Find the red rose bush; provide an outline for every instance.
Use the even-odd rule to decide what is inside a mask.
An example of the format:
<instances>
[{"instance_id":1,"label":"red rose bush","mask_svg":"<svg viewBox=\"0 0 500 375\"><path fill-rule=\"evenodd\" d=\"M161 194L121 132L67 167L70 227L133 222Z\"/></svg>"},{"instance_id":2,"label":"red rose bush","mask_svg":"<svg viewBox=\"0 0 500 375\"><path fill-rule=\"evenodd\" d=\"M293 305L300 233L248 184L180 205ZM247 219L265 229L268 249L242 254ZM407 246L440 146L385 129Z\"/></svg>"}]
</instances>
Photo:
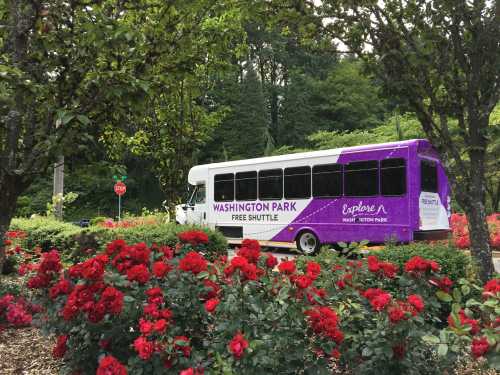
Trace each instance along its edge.
<instances>
[{"instance_id":1,"label":"red rose bush","mask_svg":"<svg viewBox=\"0 0 500 375\"><path fill-rule=\"evenodd\" d=\"M180 243L174 248L125 243L122 239L109 243L104 252L66 268L62 266L59 254L56 249L44 254L37 265L29 268L27 285L33 292L35 302L43 306L43 311L33 317L33 322L58 337L52 352L55 358L62 358L69 371L85 374L152 374L161 373L184 374L265 374L328 373L333 366L347 367L358 373L416 373L430 364L423 359L432 357L444 343L439 338L438 323L446 324L447 314L442 318L443 311L451 311L449 290L455 285L442 274L438 263L418 257L412 258L401 268L372 256L362 260L348 260L332 255L310 259L304 257L280 262L272 255L261 253L258 242L245 239L232 260L223 255L210 262L203 254L209 240L203 232L192 231L179 234ZM499 323L472 318L466 308L463 313L453 313L445 330L451 341L453 330L462 330L472 337L466 342L462 337L458 344L476 358L491 356L497 344L490 330ZM484 287L484 302L498 297L498 283L491 282ZM12 300L10 296L0 300L0 320ZM434 365L437 374L449 363L442 359L442 366ZM16 322L23 322L23 315L19 313Z\"/></svg>"}]
</instances>

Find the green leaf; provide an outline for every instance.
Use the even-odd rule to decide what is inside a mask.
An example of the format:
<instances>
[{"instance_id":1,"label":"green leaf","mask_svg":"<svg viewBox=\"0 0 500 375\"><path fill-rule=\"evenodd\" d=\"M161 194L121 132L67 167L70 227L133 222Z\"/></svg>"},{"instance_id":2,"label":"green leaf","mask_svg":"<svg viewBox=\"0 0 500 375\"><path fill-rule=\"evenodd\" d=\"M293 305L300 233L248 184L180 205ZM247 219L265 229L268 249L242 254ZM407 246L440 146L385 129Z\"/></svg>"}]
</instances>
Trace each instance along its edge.
<instances>
[{"instance_id":1,"label":"green leaf","mask_svg":"<svg viewBox=\"0 0 500 375\"><path fill-rule=\"evenodd\" d=\"M434 344L438 344L440 343L440 339L436 336L432 335L426 335L422 337L422 340L426 342Z\"/></svg>"},{"instance_id":2,"label":"green leaf","mask_svg":"<svg viewBox=\"0 0 500 375\"><path fill-rule=\"evenodd\" d=\"M470 292L470 287L467 285L462 285L461 290L462 290L462 294L465 296L467 296Z\"/></svg>"},{"instance_id":3,"label":"green leaf","mask_svg":"<svg viewBox=\"0 0 500 375\"><path fill-rule=\"evenodd\" d=\"M90 120L87 116L83 115L77 115L77 117L78 121L84 125L88 125L92 122Z\"/></svg>"},{"instance_id":4,"label":"green leaf","mask_svg":"<svg viewBox=\"0 0 500 375\"><path fill-rule=\"evenodd\" d=\"M438 355L444 357L448 352L448 345L444 344L439 344L438 347Z\"/></svg>"},{"instance_id":5,"label":"green leaf","mask_svg":"<svg viewBox=\"0 0 500 375\"><path fill-rule=\"evenodd\" d=\"M444 302L451 302L453 299L449 294L441 290L436 292L436 295L438 299Z\"/></svg>"}]
</instances>

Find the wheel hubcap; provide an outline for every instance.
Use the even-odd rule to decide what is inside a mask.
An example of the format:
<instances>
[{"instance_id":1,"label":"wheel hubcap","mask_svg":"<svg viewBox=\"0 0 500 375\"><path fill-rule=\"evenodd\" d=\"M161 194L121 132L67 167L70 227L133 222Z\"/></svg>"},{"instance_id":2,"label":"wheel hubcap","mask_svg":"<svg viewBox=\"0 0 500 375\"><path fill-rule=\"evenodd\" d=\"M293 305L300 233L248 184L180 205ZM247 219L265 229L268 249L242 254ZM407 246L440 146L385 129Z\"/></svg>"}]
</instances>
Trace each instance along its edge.
<instances>
[{"instance_id":1,"label":"wheel hubcap","mask_svg":"<svg viewBox=\"0 0 500 375\"><path fill-rule=\"evenodd\" d=\"M300 241L301 249L306 253L313 253L316 247L316 239L314 235L310 233L305 233L301 236Z\"/></svg>"}]
</instances>

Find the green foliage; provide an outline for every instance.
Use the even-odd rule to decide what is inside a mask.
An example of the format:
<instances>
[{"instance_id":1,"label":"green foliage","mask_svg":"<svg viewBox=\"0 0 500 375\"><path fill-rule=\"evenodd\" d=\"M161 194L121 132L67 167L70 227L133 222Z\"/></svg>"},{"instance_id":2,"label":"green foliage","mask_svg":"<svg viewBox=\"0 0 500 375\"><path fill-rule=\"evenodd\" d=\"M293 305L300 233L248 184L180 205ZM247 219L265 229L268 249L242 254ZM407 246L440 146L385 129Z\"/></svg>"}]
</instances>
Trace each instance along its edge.
<instances>
[{"instance_id":1,"label":"green foliage","mask_svg":"<svg viewBox=\"0 0 500 375\"><path fill-rule=\"evenodd\" d=\"M26 237L19 240L20 246L27 249L32 249L37 246L41 247L43 251L47 251L54 247L60 249L70 249L76 246L75 237L81 232L81 228L72 224L59 221L52 218L40 217L29 219L13 219L11 223L10 230L22 231L26 233Z\"/></svg>"},{"instance_id":2,"label":"green foliage","mask_svg":"<svg viewBox=\"0 0 500 375\"><path fill-rule=\"evenodd\" d=\"M117 238L123 239L129 243L145 242L149 247L153 244L172 246L178 243L177 234L186 230L199 229L207 233L210 242L205 249L208 259L214 259L227 252L227 241L221 233L204 227L184 225L178 225L174 223L162 223L137 225L128 227L108 228L98 225L94 225L88 228L81 228L72 224L62 222L49 218L41 217L33 219L13 219L11 229L26 232L26 237L18 240L20 246L26 249L32 249L37 246L41 247L45 252L53 248L60 249L65 259L80 260L89 257L88 249L99 251L104 249L105 244Z\"/></svg>"},{"instance_id":3,"label":"green foliage","mask_svg":"<svg viewBox=\"0 0 500 375\"><path fill-rule=\"evenodd\" d=\"M450 245L442 244L429 244L423 243L414 243L406 245L400 245L388 244L384 249L380 250L372 251L372 253L381 259L395 263L401 268L408 260L414 256L418 256L438 262L441 267L441 272L449 277L454 281L464 278L469 278L474 279L475 275L475 268L473 259L462 251Z\"/></svg>"}]
</instances>

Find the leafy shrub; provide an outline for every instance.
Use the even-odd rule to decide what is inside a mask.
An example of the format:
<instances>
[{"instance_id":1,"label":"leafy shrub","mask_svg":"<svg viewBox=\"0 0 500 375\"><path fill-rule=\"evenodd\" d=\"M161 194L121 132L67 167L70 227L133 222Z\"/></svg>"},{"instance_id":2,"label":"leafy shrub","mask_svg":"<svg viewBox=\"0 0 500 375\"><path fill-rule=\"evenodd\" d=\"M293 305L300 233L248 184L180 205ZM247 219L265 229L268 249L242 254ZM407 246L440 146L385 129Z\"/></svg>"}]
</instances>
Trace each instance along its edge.
<instances>
[{"instance_id":1,"label":"leafy shrub","mask_svg":"<svg viewBox=\"0 0 500 375\"><path fill-rule=\"evenodd\" d=\"M104 222L107 218L102 216L98 216L93 218L90 220L90 225L92 226L97 225Z\"/></svg>"},{"instance_id":2,"label":"leafy shrub","mask_svg":"<svg viewBox=\"0 0 500 375\"><path fill-rule=\"evenodd\" d=\"M461 278L474 277L475 273L475 268L472 258L468 255L454 247L449 245L437 243L432 244L424 243L414 243L406 245L399 245L389 244L381 250L371 252L382 260L389 261L394 263L401 267L411 258L415 256L420 256L424 258L434 260L440 264L442 272L456 282Z\"/></svg>"},{"instance_id":3,"label":"leafy shrub","mask_svg":"<svg viewBox=\"0 0 500 375\"><path fill-rule=\"evenodd\" d=\"M75 237L81 232L81 228L72 224L59 221L50 218L42 217L37 218L27 219L16 218L12 220L10 230L17 231L23 231L27 235L20 241L20 245L24 248L31 249L35 247L40 247L43 251L47 251L52 248L71 249L76 246Z\"/></svg>"},{"instance_id":4,"label":"leafy shrub","mask_svg":"<svg viewBox=\"0 0 500 375\"><path fill-rule=\"evenodd\" d=\"M107 244L104 252L64 270L57 251L46 252L27 283L47 311L38 319L47 331L59 336L53 355L64 358L69 370L90 374L112 368L136 374L177 373L187 370L193 374L259 374L269 373L292 374L329 374L333 363L357 374L440 374L454 366L455 351L444 351L436 323L442 306L451 302L450 285L439 283L444 277L437 262L414 256L401 267L373 256L360 260L348 260L323 251L315 260L284 261L280 263L271 255L261 254L257 241L246 240L231 261L224 256L209 263L199 252L205 248L206 236L194 232L180 236L184 243L173 246L180 254L176 258L171 247L149 247L141 243L130 246L121 239ZM459 342L452 344L458 351L471 348ZM480 327L478 334L485 332L486 327Z\"/></svg>"},{"instance_id":5,"label":"leafy shrub","mask_svg":"<svg viewBox=\"0 0 500 375\"><path fill-rule=\"evenodd\" d=\"M62 222L47 218L38 218L34 219L14 219L11 226L11 230L25 232L26 236L19 240L19 245L28 250L39 246L44 252L54 248L63 249L62 255L64 259L69 257L73 262L89 257L89 248L99 251L105 249L105 244L115 239L120 238L130 243L144 242L149 246L155 243L159 245L175 246L178 241L177 235L182 232L195 229L204 231L209 236L209 242L203 249L208 259L214 259L220 255L226 253L227 242L221 233L205 227L181 225L170 223L141 224L129 227L106 228L98 225L87 228L81 228L72 224Z\"/></svg>"}]
</instances>

